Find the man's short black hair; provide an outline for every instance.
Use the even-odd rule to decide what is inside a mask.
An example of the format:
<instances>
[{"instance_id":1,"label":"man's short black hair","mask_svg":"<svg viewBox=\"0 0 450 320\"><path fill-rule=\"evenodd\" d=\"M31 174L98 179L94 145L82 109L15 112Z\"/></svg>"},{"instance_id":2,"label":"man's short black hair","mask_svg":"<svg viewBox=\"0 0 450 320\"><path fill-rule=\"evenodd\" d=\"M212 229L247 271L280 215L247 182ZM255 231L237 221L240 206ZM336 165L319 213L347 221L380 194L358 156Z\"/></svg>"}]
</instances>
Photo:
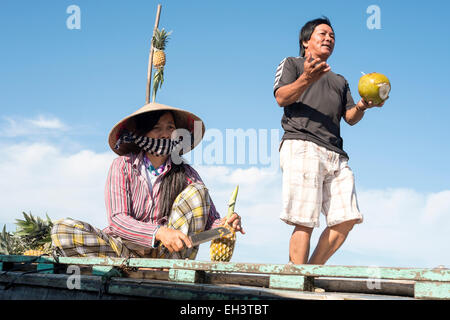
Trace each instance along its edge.
<instances>
[{"instance_id":1,"label":"man's short black hair","mask_svg":"<svg viewBox=\"0 0 450 320\"><path fill-rule=\"evenodd\" d=\"M299 38L300 50L300 56L304 58L305 52L305 48L303 45L303 41L309 41L313 32L318 25L325 24L329 26L330 26L332 30L333 28L330 21L327 17L323 16L322 18L315 19L307 22L302 28L300 32Z\"/></svg>"}]
</instances>

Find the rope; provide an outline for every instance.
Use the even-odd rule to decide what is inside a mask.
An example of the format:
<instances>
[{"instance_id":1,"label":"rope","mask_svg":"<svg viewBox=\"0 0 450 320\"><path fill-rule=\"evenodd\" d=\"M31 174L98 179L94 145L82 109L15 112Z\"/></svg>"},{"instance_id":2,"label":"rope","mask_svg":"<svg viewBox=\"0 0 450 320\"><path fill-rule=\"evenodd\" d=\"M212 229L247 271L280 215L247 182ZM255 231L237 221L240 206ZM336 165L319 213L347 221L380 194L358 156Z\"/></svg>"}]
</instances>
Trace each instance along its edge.
<instances>
[{"instance_id":1,"label":"rope","mask_svg":"<svg viewBox=\"0 0 450 320\"><path fill-rule=\"evenodd\" d=\"M108 290L111 278L116 277L122 277L126 272L131 271L135 271L139 268L129 266L129 261L130 257L128 257L120 266L116 267L114 267L109 271L106 274L102 275L102 283L100 286L98 294L98 298L101 299L103 295L108 293Z\"/></svg>"},{"instance_id":2,"label":"rope","mask_svg":"<svg viewBox=\"0 0 450 320\"><path fill-rule=\"evenodd\" d=\"M110 271L109 270L106 274L102 275L102 282L99 289L98 294L98 298L101 299L103 295L108 293L108 290L111 278L114 277L121 277L122 275L121 271L117 268L113 267Z\"/></svg>"}]
</instances>

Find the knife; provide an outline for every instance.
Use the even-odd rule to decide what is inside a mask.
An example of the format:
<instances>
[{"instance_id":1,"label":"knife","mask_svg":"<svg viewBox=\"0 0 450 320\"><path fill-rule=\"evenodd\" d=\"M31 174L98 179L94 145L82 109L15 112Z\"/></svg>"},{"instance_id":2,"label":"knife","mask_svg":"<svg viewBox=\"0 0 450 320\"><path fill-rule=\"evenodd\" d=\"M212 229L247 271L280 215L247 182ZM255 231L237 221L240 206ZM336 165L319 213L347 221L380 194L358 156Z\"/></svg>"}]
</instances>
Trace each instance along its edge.
<instances>
[{"instance_id":1,"label":"knife","mask_svg":"<svg viewBox=\"0 0 450 320\"><path fill-rule=\"evenodd\" d=\"M196 246L200 244L227 235L231 233L229 230L224 227L220 227L213 229L195 234L190 237L192 242L193 246Z\"/></svg>"}]
</instances>

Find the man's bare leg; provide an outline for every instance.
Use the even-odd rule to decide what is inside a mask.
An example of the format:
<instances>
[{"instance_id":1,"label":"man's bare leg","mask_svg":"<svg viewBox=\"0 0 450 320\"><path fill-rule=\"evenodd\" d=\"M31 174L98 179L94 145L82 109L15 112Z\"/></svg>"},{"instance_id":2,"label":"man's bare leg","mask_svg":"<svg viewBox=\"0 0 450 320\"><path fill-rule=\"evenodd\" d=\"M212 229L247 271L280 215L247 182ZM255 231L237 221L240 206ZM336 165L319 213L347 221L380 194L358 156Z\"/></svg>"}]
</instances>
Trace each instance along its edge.
<instances>
[{"instance_id":1,"label":"man's bare leg","mask_svg":"<svg viewBox=\"0 0 450 320\"><path fill-rule=\"evenodd\" d=\"M289 250L289 258L291 263L298 264L305 264L308 260L310 248L310 240L313 229L306 227L297 225L294 230L291 236Z\"/></svg>"},{"instance_id":2,"label":"man's bare leg","mask_svg":"<svg viewBox=\"0 0 450 320\"><path fill-rule=\"evenodd\" d=\"M321 235L317 246L307 264L315 264L320 265L325 264L328 260L340 247L344 242L348 234L353 227L357 220L350 220L334 226L326 228Z\"/></svg>"}]
</instances>

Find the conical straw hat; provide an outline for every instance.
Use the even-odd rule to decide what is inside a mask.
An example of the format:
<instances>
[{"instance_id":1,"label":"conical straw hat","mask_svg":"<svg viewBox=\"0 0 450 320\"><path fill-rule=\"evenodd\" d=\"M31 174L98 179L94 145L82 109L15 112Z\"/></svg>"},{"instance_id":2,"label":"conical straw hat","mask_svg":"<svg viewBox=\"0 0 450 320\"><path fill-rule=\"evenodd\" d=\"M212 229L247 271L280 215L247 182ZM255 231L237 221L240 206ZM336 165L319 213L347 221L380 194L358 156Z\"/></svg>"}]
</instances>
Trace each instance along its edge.
<instances>
[{"instance_id":1,"label":"conical straw hat","mask_svg":"<svg viewBox=\"0 0 450 320\"><path fill-rule=\"evenodd\" d=\"M140 115L157 111L164 110L172 111L175 116L175 121L177 129L185 129L189 131L192 137L192 141L190 150L182 150L182 154L195 148L202 139L205 132L205 127L203 121L197 116L187 111L177 108L157 103L150 103L145 105L130 115L121 120L114 126L109 134L108 142L112 150L119 155L124 155L132 152L137 154L140 150L135 144L125 143L121 144L119 149L115 149L116 143L123 131L127 130L133 133L136 129L135 118ZM194 132L194 125L198 120L201 125L201 130L197 129L198 132ZM196 127L198 129L198 123Z\"/></svg>"}]
</instances>

